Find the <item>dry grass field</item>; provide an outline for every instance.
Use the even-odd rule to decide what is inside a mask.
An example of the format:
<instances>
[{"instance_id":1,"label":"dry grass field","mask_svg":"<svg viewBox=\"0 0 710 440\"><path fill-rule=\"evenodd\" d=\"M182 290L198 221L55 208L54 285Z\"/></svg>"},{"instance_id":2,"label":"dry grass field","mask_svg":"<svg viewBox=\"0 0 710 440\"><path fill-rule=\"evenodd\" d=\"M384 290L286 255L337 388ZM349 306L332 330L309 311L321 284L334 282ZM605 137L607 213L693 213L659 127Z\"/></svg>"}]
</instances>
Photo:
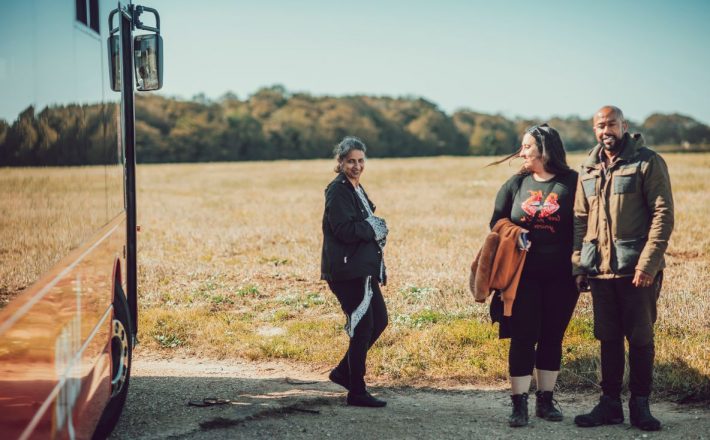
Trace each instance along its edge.
<instances>
[{"instance_id":1,"label":"dry grass field","mask_svg":"<svg viewBox=\"0 0 710 440\"><path fill-rule=\"evenodd\" d=\"M334 175L331 161L296 161L139 166L139 295L140 301L139 350L160 353L168 357L186 355L214 358L285 359L326 368L338 360L346 345L344 318L333 295L319 279L323 190ZM490 325L487 305L475 304L467 289L469 266L485 235L496 191L516 166L485 167L487 158L370 159L362 182L391 229L386 250L389 284L383 289L390 314L390 325L370 355L368 375L388 383L445 383L490 384L505 380L508 343L497 339L497 327ZM676 202L676 226L668 252L665 284L659 304L656 381L658 392L683 400L710 399L710 237L707 222L710 204L710 154L667 154ZM2 169L0 175L0 292L6 296L29 283L50 263L115 212L102 196L107 176L103 167L51 169ZM592 335L590 298L583 294L565 340L562 386L596 386L598 370L598 346ZM52 199L33 197L43 188L51 189ZM569 162L577 167L583 157L575 154Z\"/></svg>"},{"instance_id":2,"label":"dry grass field","mask_svg":"<svg viewBox=\"0 0 710 440\"><path fill-rule=\"evenodd\" d=\"M337 361L347 343L342 327L344 318L335 299L319 277L323 189L332 178L332 161L284 161L272 162L139 166L139 273L141 350L214 358L285 359L328 367ZM486 169L487 158L370 159L362 182L391 229L386 254L390 284L384 289L391 324L371 353L368 375L392 383L458 382L488 384L506 379L507 341L497 340L497 328L489 324L487 305L475 304L466 287L471 260L485 236L496 190L516 168L506 165ZM676 202L676 226L668 252L665 283L658 309L656 390L682 400L710 399L710 238L707 224L710 202L710 154L667 154ZM565 341L561 386L595 386L598 372L598 346L592 335L590 297L583 293ZM577 167L583 157L575 154L569 162Z\"/></svg>"}]
</instances>

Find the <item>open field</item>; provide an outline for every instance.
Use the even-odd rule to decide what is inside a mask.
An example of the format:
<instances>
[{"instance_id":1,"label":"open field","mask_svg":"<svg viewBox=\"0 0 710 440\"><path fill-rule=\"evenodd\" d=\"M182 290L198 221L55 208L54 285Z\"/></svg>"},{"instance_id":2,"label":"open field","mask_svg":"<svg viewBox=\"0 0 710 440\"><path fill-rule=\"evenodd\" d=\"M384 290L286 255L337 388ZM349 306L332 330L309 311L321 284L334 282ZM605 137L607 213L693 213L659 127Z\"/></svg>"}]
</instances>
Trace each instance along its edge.
<instances>
[{"instance_id":1,"label":"open field","mask_svg":"<svg viewBox=\"0 0 710 440\"><path fill-rule=\"evenodd\" d=\"M139 239L140 351L170 356L187 355L220 359L241 358L260 360L285 359L324 368L336 362L346 345L344 318L334 297L319 278L323 189L333 176L331 160L139 166ZM497 340L497 328L489 324L487 306L474 303L467 289L469 265L486 232L496 190L516 168L505 165L485 169L486 158L421 158L370 160L362 182L391 228L386 254L390 284L384 290L390 314L390 326L371 353L369 375L381 382L397 384L418 383L489 384L506 379L507 342ZM710 203L710 154L667 154L676 201L676 227L668 252L665 284L659 305L657 349L657 390L682 400L710 399L710 242L706 220ZM32 255L52 256L75 245L83 228L101 225L109 211L102 194L105 175L102 167L51 169L5 169L1 174L0 260L2 264L0 294L9 294L30 283L50 262ZM583 295L566 337L562 386L595 386L599 351L591 333L590 297ZM58 218L47 223L18 223L39 210ZM69 235L52 232L60 225L73 225ZM32 194L44 194L49 187L53 198L38 200ZM570 163L576 166L583 157L571 156Z\"/></svg>"},{"instance_id":2,"label":"open field","mask_svg":"<svg viewBox=\"0 0 710 440\"><path fill-rule=\"evenodd\" d=\"M139 166L139 233L140 350L213 358L286 359L325 366L335 363L346 344L341 311L325 283L319 281L323 189L333 176L331 161L286 161L278 162ZM486 158L370 159L362 182L391 229L385 256L391 281L384 291L390 314L390 326L371 353L368 375L393 383L437 381L486 384L506 379L507 342L497 340L497 327L490 326L487 306L474 303L466 287L470 262L485 235L496 190L516 168L505 165L485 169ZM710 238L706 221L710 199L710 154L667 154L676 201L676 227L668 252L665 284L659 304L656 382L658 391L685 400L710 399ZM590 386L597 381L598 347L592 336L590 297L583 294L565 340L562 386ZM574 154L569 160L575 167L583 158Z\"/></svg>"}]
</instances>

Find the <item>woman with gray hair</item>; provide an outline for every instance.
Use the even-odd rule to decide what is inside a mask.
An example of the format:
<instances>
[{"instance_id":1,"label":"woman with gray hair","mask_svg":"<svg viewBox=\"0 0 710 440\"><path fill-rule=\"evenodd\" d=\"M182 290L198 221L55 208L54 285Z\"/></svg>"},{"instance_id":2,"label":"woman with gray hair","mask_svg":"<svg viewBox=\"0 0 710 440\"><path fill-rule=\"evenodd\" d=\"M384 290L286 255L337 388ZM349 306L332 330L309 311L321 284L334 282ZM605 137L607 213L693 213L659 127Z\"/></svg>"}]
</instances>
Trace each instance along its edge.
<instances>
[{"instance_id":1,"label":"woman with gray hair","mask_svg":"<svg viewBox=\"0 0 710 440\"><path fill-rule=\"evenodd\" d=\"M336 296L346 316L345 330L350 338L348 349L339 364L330 372L329 379L348 390L347 403L354 406L377 407L385 406L386 402L370 395L367 391L364 379L367 352L384 330L388 323L387 309L379 285L386 283L386 277L383 252L388 231L385 221L381 218L374 216L375 206L369 199L359 181L365 168L366 146L359 138L347 136L334 149L336 163L335 172L339 174L325 189L325 206L322 223L323 241L321 268L321 279L326 280L331 290Z\"/></svg>"}]
</instances>

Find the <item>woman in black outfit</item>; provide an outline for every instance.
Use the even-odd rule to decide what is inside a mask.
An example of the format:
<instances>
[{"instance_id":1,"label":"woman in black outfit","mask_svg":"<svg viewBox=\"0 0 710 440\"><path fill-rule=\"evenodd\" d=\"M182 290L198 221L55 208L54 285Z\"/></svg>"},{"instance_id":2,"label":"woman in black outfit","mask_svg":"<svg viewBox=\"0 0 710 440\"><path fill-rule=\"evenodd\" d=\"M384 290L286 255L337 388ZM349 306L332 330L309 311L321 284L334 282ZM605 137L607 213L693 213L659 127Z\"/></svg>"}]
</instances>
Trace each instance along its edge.
<instances>
[{"instance_id":1,"label":"woman in black outfit","mask_svg":"<svg viewBox=\"0 0 710 440\"><path fill-rule=\"evenodd\" d=\"M510 426L525 426L528 422L527 398L534 368L536 373L536 416L551 421L562 421L562 413L553 403L552 395L561 364L562 340L579 296L572 274L571 260L573 236L573 207L577 178L577 173L568 167L564 147L558 132L546 124L526 129L520 151L494 164L501 163L517 155L525 161L522 168L501 187L496 198L491 227L501 218L506 218L528 231L527 237L531 243L525 262L510 317L505 317L501 323L501 337L510 337L509 370L512 391L513 411L509 419Z\"/></svg>"},{"instance_id":2,"label":"woman in black outfit","mask_svg":"<svg viewBox=\"0 0 710 440\"><path fill-rule=\"evenodd\" d=\"M323 240L321 267L321 278L327 281L331 290L336 296L346 316L345 330L350 338L348 349L339 364L329 373L330 380L348 389L347 404L356 406L377 407L385 406L386 402L369 395L364 380L367 352L384 330L388 322L387 310L379 285L386 282L383 251L388 231L384 220L373 215L375 208L359 182L365 167L366 145L356 137L345 137L334 149L337 164L335 170L338 174L325 190L325 207L322 224Z\"/></svg>"}]
</instances>

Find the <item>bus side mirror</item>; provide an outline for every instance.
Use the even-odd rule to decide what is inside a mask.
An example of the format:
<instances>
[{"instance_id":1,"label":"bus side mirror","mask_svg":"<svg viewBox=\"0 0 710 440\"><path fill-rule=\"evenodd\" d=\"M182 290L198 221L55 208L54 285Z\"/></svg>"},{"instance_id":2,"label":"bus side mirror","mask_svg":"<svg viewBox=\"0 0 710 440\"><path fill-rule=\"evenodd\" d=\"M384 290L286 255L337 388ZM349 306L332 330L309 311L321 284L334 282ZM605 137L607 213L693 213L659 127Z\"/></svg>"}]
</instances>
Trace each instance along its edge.
<instances>
[{"instance_id":1,"label":"bus side mirror","mask_svg":"<svg viewBox=\"0 0 710 440\"><path fill-rule=\"evenodd\" d=\"M149 91L158 90L162 87L163 77L163 48L162 37L158 34L145 34L134 37L134 62L136 83L138 91Z\"/></svg>"},{"instance_id":2,"label":"bus side mirror","mask_svg":"<svg viewBox=\"0 0 710 440\"><path fill-rule=\"evenodd\" d=\"M120 43L118 34L112 36L107 39L108 46L109 66L110 86L113 91L120 92L121 90L120 53Z\"/></svg>"}]
</instances>

